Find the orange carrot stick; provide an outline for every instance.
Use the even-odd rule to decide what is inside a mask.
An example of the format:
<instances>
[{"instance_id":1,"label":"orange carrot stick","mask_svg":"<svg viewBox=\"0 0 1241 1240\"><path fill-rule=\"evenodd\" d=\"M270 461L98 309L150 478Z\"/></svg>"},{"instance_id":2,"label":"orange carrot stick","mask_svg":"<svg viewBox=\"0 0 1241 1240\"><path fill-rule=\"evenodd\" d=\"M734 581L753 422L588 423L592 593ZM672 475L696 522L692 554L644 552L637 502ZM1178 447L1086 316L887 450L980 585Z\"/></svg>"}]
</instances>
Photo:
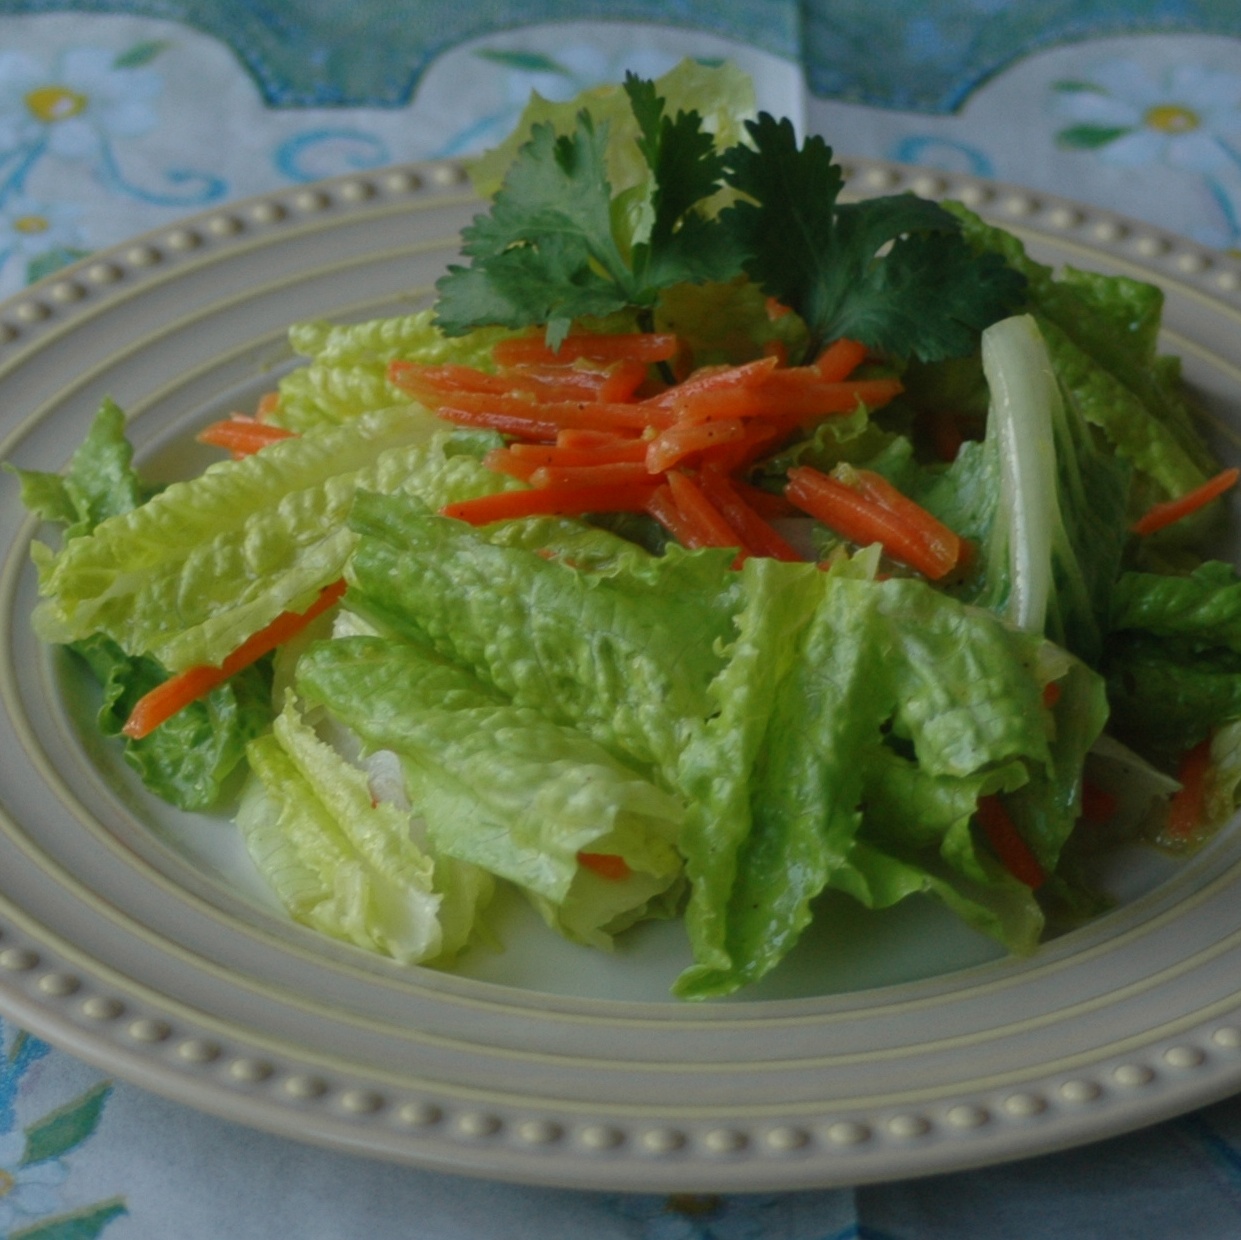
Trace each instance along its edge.
<instances>
[{"instance_id":1,"label":"orange carrot stick","mask_svg":"<svg viewBox=\"0 0 1241 1240\"><path fill-rule=\"evenodd\" d=\"M790 562L803 561L802 557L774 527L748 502L734 482L717 469L708 467L699 472L698 482L705 496L743 540L744 545L756 554Z\"/></svg>"},{"instance_id":2,"label":"orange carrot stick","mask_svg":"<svg viewBox=\"0 0 1241 1240\"><path fill-rule=\"evenodd\" d=\"M501 417L541 424L550 424L557 428L568 427L616 431L643 431L648 425L659 424L660 412L641 403L580 400L566 401L540 401L517 394L496 394L477 392L460 392L444 398L442 403L429 405L439 416L451 421L462 421L468 417Z\"/></svg>"},{"instance_id":3,"label":"orange carrot stick","mask_svg":"<svg viewBox=\"0 0 1241 1240\"><path fill-rule=\"evenodd\" d=\"M943 577L957 565L961 555L961 540L932 516L884 482L881 487L867 471L852 471L860 480L856 487L810 467L798 465L789 471L786 495L794 504L851 541L861 545L878 542L891 558L901 561L933 580Z\"/></svg>"},{"instance_id":4,"label":"orange carrot stick","mask_svg":"<svg viewBox=\"0 0 1241 1240\"><path fill-rule=\"evenodd\" d=\"M122 728L122 733L132 739L141 739L185 707L277 647L283 644L318 616L335 604L346 590L343 578L323 588L315 600L303 613L284 611L266 626L249 637L218 666L198 665L173 675L139 699Z\"/></svg>"},{"instance_id":5,"label":"orange carrot stick","mask_svg":"<svg viewBox=\"0 0 1241 1240\"><path fill-rule=\"evenodd\" d=\"M736 419L694 423L676 423L662 431L648 443L645 458L647 469L653 474L662 473L686 458L743 439L746 434L745 424Z\"/></svg>"},{"instance_id":6,"label":"orange carrot stick","mask_svg":"<svg viewBox=\"0 0 1241 1240\"><path fill-rule=\"evenodd\" d=\"M999 861L1010 874L1031 889L1037 890L1046 882L1046 875L1041 864L1017 828L999 796L991 795L979 798L975 819Z\"/></svg>"},{"instance_id":7,"label":"orange carrot stick","mask_svg":"<svg viewBox=\"0 0 1241 1240\"><path fill-rule=\"evenodd\" d=\"M623 857L615 854L594 853L582 851L577 854L577 861L584 868L609 881L619 882L627 880L633 872Z\"/></svg>"},{"instance_id":8,"label":"orange carrot stick","mask_svg":"<svg viewBox=\"0 0 1241 1240\"><path fill-rule=\"evenodd\" d=\"M257 420L265 420L277 412L280 402L280 394L278 390L266 392L256 404L255 416Z\"/></svg>"},{"instance_id":9,"label":"orange carrot stick","mask_svg":"<svg viewBox=\"0 0 1241 1240\"><path fill-rule=\"evenodd\" d=\"M261 422L254 418L240 414L234 414L229 417L208 425L195 438L201 443L229 450L235 457L249 455L274 442L294 436L295 432L273 424Z\"/></svg>"},{"instance_id":10,"label":"orange carrot stick","mask_svg":"<svg viewBox=\"0 0 1241 1240\"><path fill-rule=\"evenodd\" d=\"M692 548L715 547L738 547L741 560L749 551L740 535L712 503L697 482L681 471L671 471L666 476L672 498L683 519L678 540Z\"/></svg>"},{"instance_id":11,"label":"orange carrot stick","mask_svg":"<svg viewBox=\"0 0 1241 1240\"><path fill-rule=\"evenodd\" d=\"M439 510L442 515L462 520L474 525L485 525L497 521L536 516L578 516L598 512L643 512L656 487L653 481L606 486L568 486L526 490L513 490L448 504Z\"/></svg>"},{"instance_id":12,"label":"orange carrot stick","mask_svg":"<svg viewBox=\"0 0 1241 1240\"><path fill-rule=\"evenodd\" d=\"M867 356L866 347L860 343L846 338L841 338L829 345L812 364L818 370L822 378L828 381L841 381L847 378Z\"/></svg>"},{"instance_id":13,"label":"orange carrot stick","mask_svg":"<svg viewBox=\"0 0 1241 1240\"><path fill-rule=\"evenodd\" d=\"M1191 841L1205 823L1207 780L1211 765L1211 745L1209 737L1186 752L1181 759L1177 771L1177 777L1182 787L1170 798L1165 834L1171 840L1183 843Z\"/></svg>"},{"instance_id":14,"label":"orange carrot stick","mask_svg":"<svg viewBox=\"0 0 1241 1240\"><path fill-rule=\"evenodd\" d=\"M1241 469L1234 467L1220 472L1198 487L1179 497L1153 505L1131 528L1134 533L1144 536L1153 533L1189 516L1233 487L1241 476Z\"/></svg>"},{"instance_id":15,"label":"orange carrot stick","mask_svg":"<svg viewBox=\"0 0 1241 1240\"><path fill-rule=\"evenodd\" d=\"M576 446L574 441L566 441L563 431L555 444L529 444L516 442L509 445L509 450L514 456L535 461L540 465L580 466L622 462L645 462L648 442L640 438L604 435L591 442L584 442L582 446Z\"/></svg>"},{"instance_id":16,"label":"orange carrot stick","mask_svg":"<svg viewBox=\"0 0 1241 1240\"><path fill-rule=\"evenodd\" d=\"M601 487L622 484L640 484L652 482L651 474L643 461L617 461L593 464L571 465L552 464L539 466L531 474L528 480L533 487L544 488L587 486Z\"/></svg>"}]
</instances>

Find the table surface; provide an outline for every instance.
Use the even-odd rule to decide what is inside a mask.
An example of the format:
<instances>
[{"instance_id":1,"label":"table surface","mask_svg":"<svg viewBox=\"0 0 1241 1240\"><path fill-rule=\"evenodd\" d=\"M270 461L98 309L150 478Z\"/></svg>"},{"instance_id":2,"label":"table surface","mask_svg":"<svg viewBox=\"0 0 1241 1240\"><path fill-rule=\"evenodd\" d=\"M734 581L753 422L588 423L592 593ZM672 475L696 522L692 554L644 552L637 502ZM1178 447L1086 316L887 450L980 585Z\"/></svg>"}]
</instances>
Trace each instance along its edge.
<instances>
[{"instance_id":1,"label":"table surface","mask_svg":"<svg viewBox=\"0 0 1241 1240\"><path fill-rule=\"evenodd\" d=\"M684 56L732 58L754 76L762 106L823 134L838 152L990 177L1125 213L1223 251L1241 252L1241 8L1224 0L879 0L537 0L393 5L379 0L0 0L0 296L87 254L215 203L393 162L472 154L504 137L532 88L558 99L631 70L655 76ZM87 1240L371 1237L638 1240L908 1240L940 1237L1241 1235L1241 1101L1231 1100L1154 1128L1083 1149L974 1172L863 1189L735 1197L617 1196L474 1182L298 1145L198 1113L105 1075L0 1020L0 1237Z\"/></svg>"}]
</instances>

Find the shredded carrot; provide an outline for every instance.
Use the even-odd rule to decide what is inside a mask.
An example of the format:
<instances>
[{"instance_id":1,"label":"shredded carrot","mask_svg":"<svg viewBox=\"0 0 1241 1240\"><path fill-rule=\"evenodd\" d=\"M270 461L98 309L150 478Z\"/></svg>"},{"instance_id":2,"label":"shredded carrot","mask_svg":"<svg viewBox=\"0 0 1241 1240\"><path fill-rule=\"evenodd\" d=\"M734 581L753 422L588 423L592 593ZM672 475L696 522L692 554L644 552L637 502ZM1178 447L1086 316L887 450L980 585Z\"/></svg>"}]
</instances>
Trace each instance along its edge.
<instances>
[{"instance_id":1,"label":"shredded carrot","mask_svg":"<svg viewBox=\"0 0 1241 1240\"><path fill-rule=\"evenodd\" d=\"M1132 532L1144 536L1151 534L1189 516L1223 494L1235 485L1241 476L1241 469L1234 467L1220 472L1198 487L1179 497L1153 505L1147 512L1132 525Z\"/></svg>"},{"instance_id":2,"label":"shredded carrot","mask_svg":"<svg viewBox=\"0 0 1241 1240\"><path fill-rule=\"evenodd\" d=\"M1050 681L1044 687L1042 693L1042 703L1045 709L1051 710L1057 705L1062 695L1062 684L1058 681Z\"/></svg>"},{"instance_id":3,"label":"shredded carrot","mask_svg":"<svg viewBox=\"0 0 1241 1240\"><path fill-rule=\"evenodd\" d=\"M732 486L751 508L768 520L800 517L805 519L805 514L788 500L784 495L765 490L733 475L729 480ZM724 471L726 467L713 462L713 467Z\"/></svg>"},{"instance_id":4,"label":"shredded carrot","mask_svg":"<svg viewBox=\"0 0 1241 1240\"><path fill-rule=\"evenodd\" d=\"M645 459L647 469L653 474L661 473L690 457L740 440L746 436L746 427L740 420L719 420L699 423L676 423L662 431L648 443Z\"/></svg>"},{"instance_id":5,"label":"shredded carrot","mask_svg":"<svg viewBox=\"0 0 1241 1240\"><path fill-rule=\"evenodd\" d=\"M493 359L499 367L531 363L552 363L586 359L605 363L626 360L654 363L671 360L680 349L677 337L670 333L570 334L555 351L547 346L542 335L516 337L497 342L492 351Z\"/></svg>"},{"instance_id":6,"label":"shredded carrot","mask_svg":"<svg viewBox=\"0 0 1241 1240\"><path fill-rule=\"evenodd\" d=\"M829 345L812 364L818 370L822 378L828 381L841 381L849 377L865 358L867 353L866 347L858 342L842 337Z\"/></svg>"},{"instance_id":7,"label":"shredded carrot","mask_svg":"<svg viewBox=\"0 0 1241 1240\"><path fill-rule=\"evenodd\" d=\"M1081 791L1081 816L1086 822L1098 824L1106 823L1115 817L1119 809L1119 801L1117 797L1089 780L1083 780Z\"/></svg>"},{"instance_id":8,"label":"shredded carrot","mask_svg":"<svg viewBox=\"0 0 1241 1240\"><path fill-rule=\"evenodd\" d=\"M484 455L483 464L494 472L501 473L527 483L532 475L545 462L513 453L513 444L508 446L494 449Z\"/></svg>"},{"instance_id":9,"label":"shredded carrot","mask_svg":"<svg viewBox=\"0 0 1241 1240\"><path fill-rule=\"evenodd\" d=\"M561 428L568 427L614 431L643 431L648 425L660 425L659 411L640 403L581 400L561 401L539 401L522 395L473 392L459 392L445 399L442 405L431 406L439 416L451 421L462 421L469 417L502 417L512 420L514 426L522 421Z\"/></svg>"},{"instance_id":10,"label":"shredded carrot","mask_svg":"<svg viewBox=\"0 0 1241 1240\"><path fill-rule=\"evenodd\" d=\"M638 441L633 434L608 430L594 430L587 428L576 428L566 427L559 431L556 438L556 447L567 450L583 450L608 449L622 443L633 443Z\"/></svg>"},{"instance_id":11,"label":"shredded carrot","mask_svg":"<svg viewBox=\"0 0 1241 1240\"><path fill-rule=\"evenodd\" d=\"M642 480L649 477L644 463L646 458L646 442L638 439L616 439L610 445L591 448L563 448L556 444L540 444L515 442L487 453L483 459L484 465L493 470L528 482L537 471L549 471L536 485L548 485L549 481L602 481L608 478L607 474L574 474L565 472L621 466L626 467L618 471L613 468L611 480Z\"/></svg>"},{"instance_id":12,"label":"shredded carrot","mask_svg":"<svg viewBox=\"0 0 1241 1240\"><path fill-rule=\"evenodd\" d=\"M577 861L584 868L609 881L620 882L627 880L632 875L632 870L622 856L614 854L596 853L582 851L577 854Z\"/></svg>"},{"instance_id":13,"label":"shredded carrot","mask_svg":"<svg viewBox=\"0 0 1241 1240\"><path fill-rule=\"evenodd\" d=\"M1046 882L1046 875L1041 864L1016 826L999 796L991 795L979 798L975 819L1000 863L1016 879L1036 891Z\"/></svg>"},{"instance_id":14,"label":"shredded carrot","mask_svg":"<svg viewBox=\"0 0 1241 1240\"><path fill-rule=\"evenodd\" d=\"M656 487L655 481L623 484L607 486L568 486L506 491L449 504L439 509L442 515L462 520L474 525L485 525L496 521L538 516L578 516L599 512L640 512L645 510Z\"/></svg>"},{"instance_id":15,"label":"shredded carrot","mask_svg":"<svg viewBox=\"0 0 1241 1240\"><path fill-rule=\"evenodd\" d=\"M516 414L484 409L466 409L449 406L441 406L434 411L441 418L456 425L494 430L502 434L515 436L534 441L549 443L554 441L560 428L556 423L538 418L532 415Z\"/></svg>"},{"instance_id":16,"label":"shredded carrot","mask_svg":"<svg viewBox=\"0 0 1241 1240\"><path fill-rule=\"evenodd\" d=\"M681 471L671 471L666 476L672 498L683 519L682 531L685 536L678 535L679 540L692 548L713 547L739 547L743 557L749 551L739 534L713 504L696 481Z\"/></svg>"},{"instance_id":17,"label":"shredded carrot","mask_svg":"<svg viewBox=\"0 0 1241 1240\"><path fill-rule=\"evenodd\" d=\"M850 470L852 485L805 465L789 470L786 495L794 504L859 546L878 542L886 554L936 581L957 566L961 553L961 539L930 514L898 491L879 475L866 470Z\"/></svg>"},{"instance_id":18,"label":"shredded carrot","mask_svg":"<svg viewBox=\"0 0 1241 1240\"><path fill-rule=\"evenodd\" d=\"M653 481L646 465L640 461L616 461L593 464L567 465L553 464L540 466L534 470L528 479L531 485L538 488L584 486L608 486L620 484L641 484Z\"/></svg>"},{"instance_id":19,"label":"shredded carrot","mask_svg":"<svg viewBox=\"0 0 1241 1240\"><path fill-rule=\"evenodd\" d=\"M278 411L280 400L280 394L277 390L265 393L257 402L255 414L256 419L261 421L269 418Z\"/></svg>"},{"instance_id":20,"label":"shredded carrot","mask_svg":"<svg viewBox=\"0 0 1241 1240\"><path fill-rule=\"evenodd\" d=\"M713 448L702 459L722 471L736 476L760 458L773 452L792 432L790 428L761 421L746 422L744 436Z\"/></svg>"},{"instance_id":21,"label":"shredded carrot","mask_svg":"<svg viewBox=\"0 0 1241 1240\"><path fill-rule=\"evenodd\" d=\"M123 734L132 739L141 739L194 701L284 643L339 600L345 591L344 579L323 588L313 603L304 612L285 611L247 639L218 666L199 665L173 675L139 699L122 728Z\"/></svg>"},{"instance_id":22,"label":"shredded carrot","mask_svg":"<svg viewBox=\"0 0 1241 1240\"><path fill-rule=\"evenodd\" d=\"M201 443L230 450L234 457L250 455L277 441L294 436L295 432L276 425L262 422L246 415L234 414L230 417L208 425L195 437Z\"/></svg>"},{"instance_id":23,"label":"shredded carrot","mask_svg":"<svg viewBox=\"0 0 1241 1240\"><path fill-rule=\"evenodd\" d=\"M565 466L590 465L620 462L644 462L649 441L641 438L602 434L592 441L579 442L566 438L568 431L558 435L556 444L528 444L516 442L509 445L509 451L519 458L535 460L540 464Z\"/></svg>"},{"instance_id":24,"label":"shredded carrot","mask_svg":"<svg viewBox=\"0 0 1241 1240\"><path fill-rule=\"evenodd\" d=\"M694 536L692 524L679 509L673 496L671 488L666 482L662 482L651 494L643 510L662 526L680 543L685 546L691 546L691 540Z\"/></svg>"},{"instance_id":25,"label":"shredded carrot","mask_svg":"<svg viewBox=\"0 0 1241 1240\"><path fill-rule=\"evenodd\" d=\"M774 527L749 503L739 487L720 470L708 466L699 473L698 482L705 496L743 540L743 544L755 554L791 562L802 561L802 557Z\"/></svg>"},{"instance_id":26,"label":"shredded carrot","mask_svg":"<svg viewBox=\"0 0 1241 1240\"><path fill-rule=\"evenodd\" d=\"M1171 841L1185 843L1192 841L1205 824L1207 780L1211 767L1211 743L1209 737L1186 752L1179 762L1177 774L1181 787L1170 799L1164 835Z\"/></svg>"},{"instance_id":27,"label":"shredded carrot","mask_svg":"<svg viewBox=\"0 0 1241 1240\"><path fill-rule=\"evenodd\" d=\"M779 368L775 358L764 358L737 367L707 367L644 403L671 410L679 420L706 420L714 418L773 418L795 423L810 418L853 412L861 403L870 408L880 408L903 390L901 382L894 378L830 381L814 366Z\"/></svg>"}]
</instances>

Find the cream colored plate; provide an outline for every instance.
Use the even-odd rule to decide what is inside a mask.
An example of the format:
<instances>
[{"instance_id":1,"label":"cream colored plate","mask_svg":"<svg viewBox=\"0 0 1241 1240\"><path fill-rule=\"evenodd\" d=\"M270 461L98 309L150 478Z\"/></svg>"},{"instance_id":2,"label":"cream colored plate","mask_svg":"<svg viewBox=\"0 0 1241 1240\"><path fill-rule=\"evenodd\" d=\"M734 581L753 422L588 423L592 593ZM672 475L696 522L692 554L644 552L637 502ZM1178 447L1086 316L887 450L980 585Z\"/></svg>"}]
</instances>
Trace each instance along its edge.
<instances>
[{"instance_id":1,"label":"cream colored plate","mask_svg":"<svg viewBox=\"0 0 1241 1240\"><path fill-rule=\"evenodd\" d=\"M89 734L89 688L30 636L32 523L21 512L14 480L4 477L0 609L0 1007L7 1017L93 1063L186 1103L295 1138L447 1170L576 1187L735 1191L849 1184L997 1162L1114 1134L1241 1089L1241 836L1230 830L1191 862L1169 867L1150 854L1118 857L1110 870L1120 909L1022 961L1006 959L933 910L915 905L869 918L833 904L796 955L748 999L707 1006L682 1006L663 997L685 956L677 927L644 931L611 959L555 942L514 907L508 952L475 952L458 976L397 967L290 925L260 888L227 822L177 815L145 798L111 749ZM62 467L106 393L128 408L141 460L166 477L207 460L191 430L234 407L249 407L288 361L283 328L295 318L364 318L424 304L476 206L457 167L445 163L334 181L221 209L102 254L0 306L0 457L45 470ZM1214 416L1224 455L1239 457L1231 429L1241 425L1241 267L1195 246L1100 212L966 179L859 161L850 184L860 194L907 189L962 199L1020 233L1042 258L1154 278L1168 290L1168 337Z\"/></svg>"}]
</instances>

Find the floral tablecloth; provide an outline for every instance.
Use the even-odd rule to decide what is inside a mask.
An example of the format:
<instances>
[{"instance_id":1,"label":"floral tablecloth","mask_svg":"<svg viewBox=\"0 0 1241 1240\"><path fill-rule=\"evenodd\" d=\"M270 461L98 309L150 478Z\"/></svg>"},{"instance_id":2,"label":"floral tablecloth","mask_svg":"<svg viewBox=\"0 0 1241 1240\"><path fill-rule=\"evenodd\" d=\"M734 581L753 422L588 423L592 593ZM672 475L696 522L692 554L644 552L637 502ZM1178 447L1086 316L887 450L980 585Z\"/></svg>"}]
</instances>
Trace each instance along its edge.
<instances>
[{"instance_id":1,"label":"floral tablecloth","mask_svg":"<svg viewBox=\"0 0 1241 1240\"><path fill-rule=\"evenodd\" d=\"M734 59L756 77L761 105L825 135L840 154L887 158L1010 181L1128 213L1221 250L1241 249L1241 7L1220 0L807 0L479 0L475 3L365 0L0 0L0 295L93 251L212 203L390 162L468 154L504 137L532 88L557 99L631 69L655 76L684 56ZM589 1194L472 1182L297 1145L200 1114L105 1075L0 1021L0 1236L69 1240L255 1240L281 1237L446 1240L469 1237L671 1240L919 1240L940 1237L1230 1237L1241 1234L1241 1100L1100 1145L968 1174L847 1191L713 1198Z\"/></svg>"}]
</instances>

